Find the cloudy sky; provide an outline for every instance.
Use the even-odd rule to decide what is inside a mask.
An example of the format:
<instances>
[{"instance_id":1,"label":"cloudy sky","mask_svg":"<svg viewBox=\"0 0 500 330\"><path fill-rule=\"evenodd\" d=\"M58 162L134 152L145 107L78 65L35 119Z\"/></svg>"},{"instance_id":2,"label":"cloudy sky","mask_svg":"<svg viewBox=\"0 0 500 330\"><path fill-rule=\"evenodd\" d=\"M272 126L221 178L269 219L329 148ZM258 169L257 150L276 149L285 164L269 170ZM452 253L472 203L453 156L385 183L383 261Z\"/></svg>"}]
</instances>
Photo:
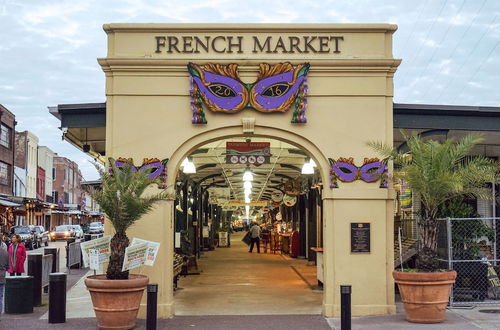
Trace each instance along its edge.
<instances>
[{"instance_id":1,"label":"cloudy sky","mask_svg":"<svg viewBox=\"0 0 500 330\"><path fill-rule=\"evenodd\" d=\"M395 102L416 103L500 106L500 0L346 0L342 1L316 0L292 1L270 0L191 0L187 1L95 0L48 1L40 0L0 0L0 103L16 114L19 130L31 130L40 137L40 144L48 146L56 152L78 162L86 180L95 179L96 173L84 154L62 140L57 120L48 113L47 106L68 103L104 102L104 75L96 61L96 57L104 57L106 53L106 37L101 24L115 22L155 22L184 23L197 22L229 23L240 22L287 23L396 23L400 27L394 36L394 56L404 60L395 77Z\"/></svg>"}]
</instances>

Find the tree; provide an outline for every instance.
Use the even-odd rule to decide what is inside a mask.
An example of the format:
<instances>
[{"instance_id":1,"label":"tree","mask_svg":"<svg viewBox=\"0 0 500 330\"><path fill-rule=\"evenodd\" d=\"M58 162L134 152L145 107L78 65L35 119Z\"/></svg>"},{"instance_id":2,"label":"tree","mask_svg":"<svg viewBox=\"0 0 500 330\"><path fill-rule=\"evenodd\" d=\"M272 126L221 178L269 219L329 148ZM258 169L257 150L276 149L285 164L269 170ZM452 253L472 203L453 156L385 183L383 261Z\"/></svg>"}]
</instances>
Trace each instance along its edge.
<instances>
[{"instance_id":1,"label":"tree","mask_svg":"<svg viewBox=\"0 0 500 330\"><path fill-rule=\"evenodd\" d=\"M136 169L131 163L126 163L118 168L115 163L115 159L109 158L110 170L108 173L96 164L96 167L99 173L102 185L102 189L97 189L89 188L89 193L98 204L109 220L115 229L115 233L111 240L111 253L106 275L108 279L128 279L128 271L122 272L125 250L129 245L129 240L126 234L126 230L144 215L148 213L152 210L155 203L167 197L166 193L162 192L154 194L145 194L145 191L151 184L158 183L154 180L150 180L148 171Z\"/></svg>"},{"instance_id":2,"label":"tree","mask_svg":"<svg viewBox=\"0 0 500 330\"><path fill-rule=\"evenodd\" d=\"M446 202L463 195L487 199L491 197L486 188L487 184L496 181L496 173L499 164L490 159L478 156L470 156L472 149L483 140L480 135L470 134L457 141L450 139L440 142L432 140L425 140L417 135L405 136L409 152L401 152L379 142L370 142L370 146L384 156L394 160L394 177L400 179L406 183L414 193L420 195L422 213L418 221L419 239L419 252L417 258L417 268L421 271L435 271L440 267L437 258L437 218L439 210Z\"/></svg>"}]
</instances>

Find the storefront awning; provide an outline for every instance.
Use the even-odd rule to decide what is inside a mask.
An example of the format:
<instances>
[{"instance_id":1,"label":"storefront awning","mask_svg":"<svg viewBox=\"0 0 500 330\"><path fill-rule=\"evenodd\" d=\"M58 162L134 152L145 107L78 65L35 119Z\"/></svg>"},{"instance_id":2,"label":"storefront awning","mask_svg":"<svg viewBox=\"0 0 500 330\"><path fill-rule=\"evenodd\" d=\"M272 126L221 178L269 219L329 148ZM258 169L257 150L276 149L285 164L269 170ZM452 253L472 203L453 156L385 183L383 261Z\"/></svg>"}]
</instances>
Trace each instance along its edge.
<instances>
[{"instance_id":1,"label":"storefront awning","mask_svg":"<svg viewBox=\"0 0 500 330\"><path fill-rule=\"evenodd\" d=\"M21 204L12 202L7 200L1 199L0 200L0 205L2 205L6 207L17 207L21 206Z\"/></svg>"}]
</instances>

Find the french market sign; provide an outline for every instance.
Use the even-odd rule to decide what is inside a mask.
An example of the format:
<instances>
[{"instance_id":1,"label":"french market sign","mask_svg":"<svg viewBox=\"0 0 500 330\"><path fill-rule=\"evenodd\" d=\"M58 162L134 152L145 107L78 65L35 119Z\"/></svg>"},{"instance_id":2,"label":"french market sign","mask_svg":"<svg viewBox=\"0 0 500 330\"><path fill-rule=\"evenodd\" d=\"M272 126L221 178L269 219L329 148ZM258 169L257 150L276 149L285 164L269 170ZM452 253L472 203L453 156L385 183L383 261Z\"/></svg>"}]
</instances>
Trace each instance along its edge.
<instances>
[{"instance_id":1,"label":"french market sign","mask_svg":"<svg viewBox=\"0 0 500 330\"><path fill-rule=\"evenodd\" d=\"M251 53L256 54L261 53L292 54L296 53L303 54L337 54L341 53L341 45L344 39L343 36L326 35L318 36L305 35L301 36L288 36L284 37L280 36L250 36L250 44L244 39L249 36L170 36L164 35L154 37L155 43L155 53L195 54L204 53L230 54L237 53L235 54ZM245 49L245 45L251 46Z\"/></svg>"}]
</instances>

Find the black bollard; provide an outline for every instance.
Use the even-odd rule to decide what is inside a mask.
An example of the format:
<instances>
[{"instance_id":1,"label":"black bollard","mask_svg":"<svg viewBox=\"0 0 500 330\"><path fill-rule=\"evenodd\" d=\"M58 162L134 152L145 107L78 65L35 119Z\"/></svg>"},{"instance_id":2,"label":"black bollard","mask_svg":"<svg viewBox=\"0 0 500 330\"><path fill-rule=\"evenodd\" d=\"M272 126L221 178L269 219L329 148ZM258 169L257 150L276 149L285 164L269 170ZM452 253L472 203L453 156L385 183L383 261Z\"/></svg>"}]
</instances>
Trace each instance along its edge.
<instances>
[{"instance_id":1,"label":"black bollard","mask_svg":"<svg viewBox=\"0 0 500 330\"><path fill-rule=\"evenodd\" d=\"M351 330L351 286L349 285L341 285L340 289L341 297L341 330Z\"/></svg>"},{"instance_id":2,"label":"black bollard","mask_svg":"<svg viewBox=\"0 0 500 330\"><path fill-rule=\"evenodd\" d=\"M157 328L157 302L158 288L158 284L148 284L147 289L147 321L146 330L156 330Z\"/></svg>"},{"instance_id":3,"label":"black bollard","mask_svg":"<svg viewBox=\"0 0 500 330\"><path fill-rule=\"evenodd\" d=\"M49 276L49 310L48 323L66 323L66 273L51 273Z\"/></svg>"},{"instance_id":4,"label":"black bollard","mask_svg":"<svg viewBox=\"0 0 500 330\"><path fill-rule=\"evenodd\" d=\"M39 253L28 254L28 276L33 276L33 306L40 306L42 301L42 270L43 272L42 266L42 262L43 254Z\"/></svg>"}]
</instances>

